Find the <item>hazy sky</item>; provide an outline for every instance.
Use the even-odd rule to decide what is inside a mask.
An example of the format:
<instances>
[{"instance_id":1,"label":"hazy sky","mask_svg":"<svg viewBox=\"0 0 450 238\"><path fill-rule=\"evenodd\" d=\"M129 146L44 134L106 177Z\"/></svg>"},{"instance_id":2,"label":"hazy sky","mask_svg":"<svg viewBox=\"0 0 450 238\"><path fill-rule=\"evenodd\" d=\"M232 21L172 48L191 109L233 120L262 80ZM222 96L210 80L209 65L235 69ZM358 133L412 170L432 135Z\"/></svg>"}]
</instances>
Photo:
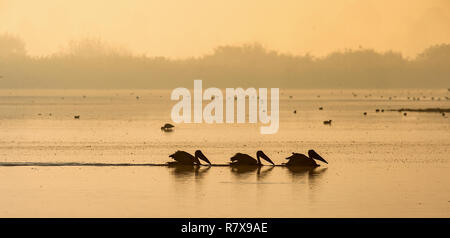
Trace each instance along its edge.
<instances>
[{"instance_id":1,"label":"hazy sky","mask_svg":"<svg viewBox=\"0 0 450 238\"><path fill-rule=\"evenodd\" d=\"M29 53L35 55L54 53L73 40L84 38L99 38L116 45L124 46L135 53L144 53L150 56L160 56L179 57L196 56L211 52L217 45L260 42L266 47L284 52L299 54L309 53L320 56L335 50L361 46L384 51L390 49L403 52L406 56L413 56L431 44L450 43L450 0L444 0L279 0L275 1L257 0L129 0L125 1L105 0L0 0L0 33L10 33L18 35L26 42Z\"/></svg>"}]
</instances>

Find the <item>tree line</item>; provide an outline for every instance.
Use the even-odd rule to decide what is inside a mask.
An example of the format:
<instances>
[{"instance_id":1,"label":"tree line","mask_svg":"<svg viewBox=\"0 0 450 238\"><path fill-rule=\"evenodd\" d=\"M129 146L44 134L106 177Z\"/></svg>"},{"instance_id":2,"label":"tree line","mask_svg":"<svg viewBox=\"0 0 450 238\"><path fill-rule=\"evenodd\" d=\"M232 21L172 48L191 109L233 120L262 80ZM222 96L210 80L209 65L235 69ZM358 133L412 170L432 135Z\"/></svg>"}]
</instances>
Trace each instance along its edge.
<instances>
[{"instance_id":1,"label":"tree line","mask_svg":"<svg viewBox=\"0 0 450 238\"><path fill-rule=\"evenodd\" d=\"M412 59L405 58L401 53L392 51L380 52L370 49L364 49L337 51L322 57L315 57L309 54L301 55L284 54L265 48L258 44L248 44L237 46L220 46L214 49L213 53L197 57L178 59L131 54L125 49L111 46L100 40L90 39L70 42L66 48L60 52L48 56L34 57L27 54L25 44L19 37L3 33L0 37L0 88L103 88L107 89L126 88L162 88L191 87L194 79L202 79L205 87L272 87L290 88L450 88L450 43L431 46Z\"/></svg>"}]
</instances>

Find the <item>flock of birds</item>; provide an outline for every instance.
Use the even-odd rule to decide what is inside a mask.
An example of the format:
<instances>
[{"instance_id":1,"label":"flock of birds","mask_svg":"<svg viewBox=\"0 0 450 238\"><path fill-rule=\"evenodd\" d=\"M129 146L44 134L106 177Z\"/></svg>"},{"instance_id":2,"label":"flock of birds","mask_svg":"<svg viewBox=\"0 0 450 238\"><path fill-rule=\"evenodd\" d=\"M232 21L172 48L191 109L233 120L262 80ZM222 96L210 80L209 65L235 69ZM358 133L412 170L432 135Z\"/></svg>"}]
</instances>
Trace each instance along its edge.
<instances>
[{"instance_id":1,"label":"flock of birds","mask_svg":"<svg viewBox=\"0 0 450 238\"><path fill-rule=\"evenodd\" d=\"M417 101L420 101L420 97L409 97L408 95L407 100ZM332 124L332 120L326 120L322 122L325 125L330 125ZM431 101L438 100L436 101L441 101L441 98L439 97L434 97L430 96ZM386 111L383 109L376 109L375 111L376 113ZM371 94L363 96L366 98L371 97L372 97L372 94ZM390 100L394 99L392 98L397 98L397 96L390 96L389 99ZM445 95L445 100L450 100L450 97L446 96ZM358 95L352 92L353 97L357 97ZM369 114L367 112L363 112L363 115L366 116ZM445 112L442 112L441 115L445 117L446 116ZM403 112L403 116L407 116L407 112ZM319 107L319 110L323 110L323 106ZM427 96L422 96L423 99L427 99ZM297 110L294 110L293 113L296 114L297 114ZM450 92L450 88L447 88L448 92ZM292 97L294 96L289 96L290 99L294 98ZM320 95L317 95L318 98L320 98ZM379 96L382 98L383 98L383 96Z\"/></svg>"},{"instance_id":2,"label":"flock of birds","mask_svg":"<svg viewBox=\"0 0 450 238\"><path fill-rule=\"evenodd\" d=\"M258 167L263 166L260 159L262 159L274 166L302 167L314 168L320 166L316 161L320 161L328 164L328 162L319 155L319 154L312 149L308 151L308 156L304 154L298 153L294 153L286 158L288 162L277 165L261 150L257 151L256 155L256 159L248 154L241 153L237 153L230 158L230 162L227 164L212 164L208 158L203 154L201 150L196 150L193 155L185 151L177 151L173 154L168 156L175 161L167 162L167 166L198 166L202 165L200 160L204 161L208 166L220 166L243 167Z\"/></svg>"},{"instance_id":3,"label":"flock of birds","mask_svg":"<svg viewBox=\"0 0 450 238\"><path fill-rule=\"evenodd\" d=\"M262 150L257 151L256 155L256 159L248 154L241 153L237 153L232 157L230 159L231 162L228 164L212 164L209 159L205 156L201 150L196 150L193 155L185 151L177 151L173 154L168 156L175 161L167 162L167 166L189 165L187 166L202 165L200 161L201 160L208 164L206 165L213 166L233 166L231 167L250 166L256 167L263 166L260 159L262 159L274 166L277 166ZM299 167L316 167L320 166L316 161L320 161L328 164L328 162L319 155L319 154L312 149L308 151L308 156L304 154L298 153L293 152L291 156L287 157L288 162L282 164L278 166ZM161 127L161 130L165 132L171 132L175 126L167 122L165 125ZM331 120L328 122L331 123Z\"/></svg>"},{"instance_id":4,"label":"flock of birds","mask_svg":"<svg viewBox=\"0 0 450 238\"><path fill-rule=\"evenodd\" d=\"M194 155L191 154L185 151L177 151L169 156L173 161L166 163L170 166L181 165L188 165L192 166L197 165L202 165L200 159L210 166L230 166L234 167L245 166L251 166L258 167L263 166L261 159L265 160L273 166L302 167L316 167L321 166L315 161L320 161L327 164L329 163L319 155L319 154L312 149L308 151L308 156L300 153L294 153L286 158L288 162L277 165L261 150L257 151L256 155L256 159L248 154L238 153L231 157L229 164L212 164L206 156L199 150L195 151ZM160 129L165 132L172 132L174 128L174 125L167 123ZM323 121L323 125L331 125L332 120L327 120ZM376 109L375 112L384 112L384 109ZM368 112L363 112L363 116L367 116ZM298 110L294 110L293 113L296 114ZM319 107L319 110L323 110L323 107ZM402 115L407 116L406 111ZM441 114L445 117L445 112ZM418 100L420 99L413 98L413 100ZM354 94L352 95L355 97L358 95ZM291 95L289 99L293 99ZM389 97L390 101L393 97ZM450 100L447 96L446 100Z\"/></svg>"},{"instance_id":5,"label":"flock of birds","mask_svg":"<svg viewBox=\"0 0 450 238\"><path fill-rule=\"evenodd\" d=\"M165 132L172 132L174 128L174 125L167 123L165 125L161 127L161 130ZM409 97L408 95L407 99L410 100L416 101L420 101L420 97ZM326 120L322 122L325 125L330 125L332 124L332 120ZM439 97L430 97L432 96L429 97L433 102L435 99L440 102L441 98ZM375 112L383 112L386 110L382 109L376 109ZM80 115L74 115L74 119L80 119ZM389 97L389 100L392 100L392 98L397 98L397 96ZM371 93L370 95L365 95L365 98L370 97L372 97ZM363 115L366 116L368 115L368 112L363 112ZM352 93L353 97L357 97L358 95L354 93ZM322 106L317 109L321 110L325 110ZM446 100L450 100L450 97L446 96L445 97ZM407 112L403 112L403 116L407 116ZM293 113L297 115L297 110L294 110ZM138 96L136 96L136 100L138 100L141 98ZM443 112L441 113L445 118L446 114ZM426 96L422 96L423 100L424 99L428 98ZM86 94L81 97L86 98ZM294 98L292 97L294 96L289 96L290 99ZM448 92L450 92L450 88L448 88ZM39 113L38 115L40 116L43 114ZM134 96L134 93L129 94ZM317 95L318 98L320 98L320 95ZM235 97L235 101L237 99L236 95ZM383 98L383 95L379 97ZM1 80L2 76L0 76ZM51 116L51 112L49 115ZM64 97L61 98L64 99Z\"/></svg>"}]
</instances>

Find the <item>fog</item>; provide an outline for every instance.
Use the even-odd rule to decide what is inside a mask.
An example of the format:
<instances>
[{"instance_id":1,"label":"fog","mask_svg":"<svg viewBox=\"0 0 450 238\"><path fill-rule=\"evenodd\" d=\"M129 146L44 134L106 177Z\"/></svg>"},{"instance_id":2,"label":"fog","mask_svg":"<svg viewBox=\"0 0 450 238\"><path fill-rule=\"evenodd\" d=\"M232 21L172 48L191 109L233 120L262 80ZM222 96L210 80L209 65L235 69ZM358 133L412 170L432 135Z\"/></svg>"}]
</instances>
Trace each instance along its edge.
<instances>
[{"instance_id":1,"label":"fog","mask_svg":"<svg viewBox=\"0 0 450 238\"><path fill-rule=\"evenodd\" d=\"M26 45L18 36L3 33L0 37L0 88L158 88L193 87L193 79L202 79L205 87L250 87L313 88L450 88L450 44L433 45L425 49L414 58L406 58L400 52L390 51L383 52L364 48L353 50L336 51L325 56L319 57L308 54L298 55L281 53L269 49L259 44L227 45L215 47L212 53L201 56L182 59L174 59L133 54L126 48L108 43L100 39L91 38L70 42L58 52L51 55L38 57L27 54Z\"/></svg>"},{"instance_id":2,"label":"fog","mask_svg":"<svg viewBox=\"0 0 450 238\"><path fill-rule=\"evenodd\" d=\"M0 0L0 88L158 88L191 87L194 79L203 79L205 86L228 87L368 88L448 88L450 77L450 2L446 0L363 0L318 1L296 0L231 0L227 1L151 0L112 1L102 0L43 0L39 1L19 0Z\"/></svg>"},{"instance_id":3,"label":"fog","mask_svg":"<svg viewBox=\"0 0 450 238\"><path fill-rule=\"evenodd\" d=\"M338 0L282 0L278 1L264 0L235 0L221 1L199 0L139 0L119 1L97 0L42 0L38 1L22 0L0 0L0 31L20 36L26 44L28 53L33 56L49 55L56 53L70 41L88 38L99 38L116 45L126 46L132 53L173 58L198 57L207 54L211 54L217 45L239 45L255 42L259 42L265 47L279 52L300 55L307 53L317 56L325 56L337 50L367 48L379 51L397 50L407 57L413 57L429 46L450 42L450 0Z\"/></svg>"}]
</instances>

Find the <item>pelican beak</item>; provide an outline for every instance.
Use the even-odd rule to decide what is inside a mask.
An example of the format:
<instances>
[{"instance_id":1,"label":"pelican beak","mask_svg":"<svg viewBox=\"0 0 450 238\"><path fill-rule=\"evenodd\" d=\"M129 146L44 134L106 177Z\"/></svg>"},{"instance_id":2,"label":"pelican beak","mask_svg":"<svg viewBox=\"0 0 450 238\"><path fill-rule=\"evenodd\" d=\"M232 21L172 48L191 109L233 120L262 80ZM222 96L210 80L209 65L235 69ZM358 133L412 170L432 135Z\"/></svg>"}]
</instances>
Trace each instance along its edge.
<instances>
[{"instance_id":1,"label":"pelican beak","mask_svg":"<svg viewBox=\"0 0 450 238\"><path fill-rule=\"evenodd\" d=\"M259 156L266 161L272 164L273 165L275 165L273 161L263 152L262 151L258 151Z\"/></svg>"},{"instance_id":2,"label":"pelican beak","mask_svg":"<svg viewBox=\"0 0 450 238\"><path fill-rule=\"evenodd\" d=\"M328 164L328 162L324 159L316 152L313 150L309 150L308 153L309 157L314 159L317 160L324 162L324 163Z\"/></svg>"},{"instance_id":3,"label":"pelican beak","mask_svg":"<svg viewBox=\"0 0 450 238\"><path fill-rule=\"evenodd\" d=\"M206 157L200 150L198 150L195 152L195 156L197 157L201 160L202 160L210 165L211 165L211 163Z\"/></svg>"}]
</instances>

